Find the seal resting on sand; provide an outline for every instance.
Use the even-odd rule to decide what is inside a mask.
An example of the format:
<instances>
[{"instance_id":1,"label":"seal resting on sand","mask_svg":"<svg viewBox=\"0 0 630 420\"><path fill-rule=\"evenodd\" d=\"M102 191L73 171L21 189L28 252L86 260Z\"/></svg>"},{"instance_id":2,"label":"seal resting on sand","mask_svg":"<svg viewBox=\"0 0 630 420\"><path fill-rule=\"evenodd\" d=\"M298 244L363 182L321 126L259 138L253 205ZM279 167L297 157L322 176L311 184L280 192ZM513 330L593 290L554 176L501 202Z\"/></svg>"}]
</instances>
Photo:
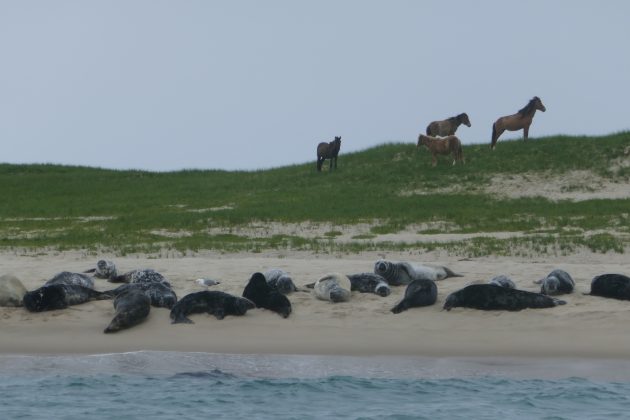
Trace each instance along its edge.
<instances>
[{"instance_id":1,"label":"seal resting on sand","mask_svg":"<svg viewBox=\"0 0 630 420\"><path fill-rule=\"evenodd\" d=\"M349 300L351 296L351 283L348 276L338 273L329 273L315 282L313 289L316 297L321 300L329 301L333 303L344 302Z\"/></svg>"},{"instance_id":2,"label":"seal resting on sand","mask_svg":"<svg viewBox=\"0 0 630 420\"><path fill-rule=\"evenodd\" d=\"M149 283L153 282L166 284L168 287L172 287L163 275L151 269L142 269L140 270L133 270L109 279L108 281L115 283Z\"/></svg>"},{"instance_id":3,"label":"seal resting on sand","mask_svg":"<svg viewBox=\"0 0 630 420\"><path fill-rule=\"evenodd\" d=\"M284 318L288 317L292 311L292 307L290 302L287 297L275 290L273 290L262 273L256 272L251 277L243 292L242 296L251 301L258 307L270 310L279 314Z\"/></svg>"},{"instance_id":4,"label":"seal resting on sand","mask_svg":"<svg viewBox=\"0 0 630 420\"><path fill-rule=\"evenodd\" d=\"M351 284L351 291L357 291L361 293L373 293L383 297L387 296L392 292L385 278L380 275L372 273L359 273L348 275L347 276Z\"/></svg>"},{"instance_id":5,"label":"seal resting on sand","mask_svg":"<svg viewBox=\"0 0 630 420\"><path fill-rule=\"evenodd\" d=\"M426 279L436 281L451 277L462 277L462 274L457 274L446 267L442 266L417 265L406 262L395 262L384 260L379 260L375 262L374 273L383 276L391 286L405 285L416 279Z\"/></svg>"},{"instance_id":6,"label":"seal resting on sand","mask_svg":"<svg viewBox=\"0 0 630 420\"><path fill-rule=\"evenodd\" d=\"M2 275L0 278L0 306L7 307L19 307L23 305L23 298L27 291L27 290L22 283L17 277L10 275Z\"/></svg>"},{"instance_id":7,"label":"seal resting on sand","mask_svg":"<svg viewBox=\"0 0 630 420\"><path fill-rule=\"evenodd\" d=\"M79 304L94 300L98 300L111 299L112 295L106 292L100 292L90 288L76 285L54 284L53 285L45 286L26 293L24 296L23 302L26 309L32 312L38 312L59 309L64 309L70 306Z\"/></svg>"},{"instance_id":8,"label":"seal resting on sand","mask_svg":"<svg viewBox=\"0 0 630 420\"><path fill-rule=\"evenodd\" d=\"M143 292L150 300L151 305L157 307L164 307L170 309L174 306L177 301L177 297L175 293L167 283L157 282L145 282L141 283L134 283L124 284L114 289L106 292L116 297L124 293L126 293L132 290L137 290Z\"/></svg>"},{"instance_id":9,"label":"seal resting on sand","mask_svg":"<svg viewBox=\"0 0 630 420\"><path fill-rule=\"evenodd\" d=\"M504 275L499 275L494 277L487 283L489 284L512 289L516 289L516 286L514 282L508 277Z\"/></svg>"},{"instance_id":10,"label":"seal resting on sand","mask_svg":"<svg viewBox=\"0 0 630 420\"><path fill-rule=\"evenodd\" d=\"M115 264L113 262L106 260L98 260L96 268L91 269L84 272L87 273L94 273L94 277L101 279L109 279L113 278L117 276L117 272Z\"/></svg>"},{"instance_id":11,"label":"seal resting on sand","mask_svg":"<svg viewBox=\"0 0 630 420\"><path fill-rule=\"evenodd\" d=\"M544 278L533 283L537 284L541 284L541 293L548 295L556 295L572 293L574 289L575 283L571 276L566 271L559 269L555 269Z\"/></svg>"},{"instance_id":12,"label":"seal resting on sand","mask_svg":"<svg viewBox=\"0 0 630 420\"><path fill-rule=\"evenodd\" d=\"M256 305L250 300L219 291L201 291L186 295L175 304L170 313L170 317L173 324L180 323L194 323L187 316L193 313L207 313L214 316L219 320L223 319L226 315L244 315L249 309L253 309Z\"/></svg>"},{"instance_id":13,"label":"seal resting on sand","mask_svg":"<svg viewBox=\"0 0 630 420\"><path fill-rule=\"evenodd\" d=\"M593 278L591 284L591 290L590 295L617 299L622 300L630 300L630 277L620 274L603 274Z\"/></svg>"},{"instance_id":14,"label":"seal resting on sand","mask_svg":"<svg viewBox=\"0 0 630 420\"><path fill-rule=\"evenodd\" d=\"M75 273L64 271L57 274L52 278L45 282L44 286L48 286L56 284L72 285L76 285L94 289L94 282L93 278L84 274L79 273Z\"/></svg>"},{"instance_id":15,"label":"seal resting on sand","mask_svg":"<svg viewBox=\"0 0 630 420\"><path fill-rule=\"evenodd\" d=\"M142 290L135 288L131 288L125 292L121 293L115 298L113 303L116 313L109 325L104 331L104 333L110 333L131 327L138 324L146 319L150 312L151 300Z\"/></svg>"},{"instance_id":16,"label":"seal resting on sand","mask_svg":"<svg viewBox=\"0 0 630 420\"><path fill-rule=\"evenodd\" d=\"M410 282L405 291L404 298L394 307L390 310L395 314L402 312L412 307L432 306L437 300L437 287L434 281L425 279L417 279Z\"/></svg>"},{"instance_id":17,"label":"seal resting on sand","mask_svg":"<svg viewBox=\"0 0 630 420\"><path fill-rule=\"evenodd\" d=\"M567 302L541 294L487 284L473 284L450 294L447 298L443 307L448 311L455 307L464 307L485 310L500 310L517 311L528 308L546 308L564 304Z\"/></svg>"},{"instance_id":18,"label":"seal resting on sand","mask_svg":"<svg viewBox=\"0 0 630 420\"><path fill-rule=\"evenodd\" d=\"M286 271L279 269L270 269L264 273L267 282L272 289L275 290L284 295L294 292L298 290L293 281L291 277Z\"/></svg>"}]
</instances>

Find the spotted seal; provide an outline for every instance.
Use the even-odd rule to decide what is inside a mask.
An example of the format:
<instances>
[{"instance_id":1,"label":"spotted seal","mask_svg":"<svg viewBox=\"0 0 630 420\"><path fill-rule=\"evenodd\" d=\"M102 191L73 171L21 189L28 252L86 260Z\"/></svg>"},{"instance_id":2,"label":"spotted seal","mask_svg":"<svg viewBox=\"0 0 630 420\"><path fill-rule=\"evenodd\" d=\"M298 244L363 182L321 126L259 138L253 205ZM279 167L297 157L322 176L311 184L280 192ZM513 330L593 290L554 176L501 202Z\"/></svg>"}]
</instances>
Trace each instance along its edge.
<instances>
[{"instance_id":1,"label":"spotted seal","mask_svg":"<svg viewBox=\"0 0 630 420\"><path fill-rule=\"evenodd\" d=\"M377 274L371 273L359 273L357 274L351 274L347 276L351 284L351 291L357 291L361 293L373 293L383 297L387 296L392 292L385 278Z\"/></svg>"},{"instance_id":2,"label":"spotted seal","mask_svg":"<svg viewBox=\"0 0 630 420\"><path fill-rule=\"evenodd\" d=\"M349 301L351 296L351 283L348 276L338 273L329 273L315 282L313 290L316 297L321 300L329 301L335 303Z\"/></svg>"},{"instance_id":3,"label":"spotted seal","mask_svg":"<svg viewBox=\"0 0 630 420\"><path fill-rule=\"evenodd\" d=\"M171 287L170 283L166 279L163 275L156 271L152 269L140 269L138 270L133 270L109 279L108 281L115 283L163 283L169 287Z\"/></svg>"},{"instance_id":4,"label":"spotted seal","mask_svg":"<svg viewBox=\"0 0 630 420\"><path fill-rule=\"evenodd\" d=\"M170 286L162 282L143 282L139 283L134 283L124 284L112 290L108 291L108 293L116 297L124 293L126 293L132 290L137 290L143 292L150 300L151 305L155 307L164 307L170 309L174 306L177 301L177 296Z\"/></svg>"},{"instance_id":5,"label":"spotted seal","mask_svg":"<svg viewBox=\"0 0 630 420\"><path fill-rule=\"evenodd\" d=\"M437 299L437 287L434 281L426 279L417 279L410 282L407 286L403 299L395 306L390 310L395 314L400 313L410 308L415 307L429 306L434 304Z\"/></svg>"},{"instance_id":6,"label":"spotted seal","mask_svg":"<svg viewBox=\"0 0 630 420\"><path fill-rule=\"evenodd\" d=\"M389 285L396 286L409 284L412 280L419 279L426 279L436 281L451 277L462 277L462 275L455 273L446 267L442 266L417 265L406 262L395 262L384 260L377 260L374 266L374 273L383 276L387 281Z\"/></svg>"},{"instance_id":7,"label":"spotted seal","mask_svg":"<svg viewBox=\"0 0 630 420\"><path fill-rule=\"evenodd\" d=\"M263 273L267 282L273 290L276 290L280 293L284 295L294 292L298 290L293 281L291 277L286 271L279 269L271 269Z\"/></svg>"},{"instance_id":8,"label":"spotted seal","mask_svg":"<svg viewBox=\"0 0 630 420\"><path fill-rule=\"evenodd\" d=\"M74 285L81 286L94 289L94 282L93 278L85 274L64 271L57 274L52 278L44 283L44 286L48 286L58 284L70 285Z\"/></svg>"},{"instance_id":9,"label":"spotted seal","mask_svg":"<svg viewBox=\"0 0 630 420\"><path fill-rule=\"evenodd\" d=\"M515 289L506 288L488 284L473 284L448 295L444 304L443 309L449 311L455 307L464 307L485 310L501 310L516 311L528 308L547 308L565 304L566 302L546 295Z\"/></svg>"},{"instance_id":10,"label":"spotted seal","mask_svg":"<svg viewBox=\"0 0 630 420\"><path fill-rule=\"evenodd\" d=\"M116 312L114 317L108 326L103 333L111 333L137 325L146 319L150 313L151 301L148 295L138 288L131 288L126 291L117 295L113 303Z\"/></svg>"},{"instance_id":11,"label":"spotted seal","mask_svg":"<svg viewBox=\"0 0 630 420\"><path fill-rule=\"evenodd\" d=\"M194 313L207 313L213 315L219 320L223 319L226 315L244 315L249 309L253 309L256 305L250 300L219 291L201 291L187 294L175 304L170 313L170 319L173 324L180 323L194 323L187 316Z\"/></svg>"},{"instance_id":12,"label":"spotted seal","mask_svg":"<svg viewBox=\"0 0 630 420\"><path fill-rule=\"evenodd\" d=\"M23 298L27 291L27 290L19 279L12 275L2 275L0 278L0 306L5 307L18 307L23 306Z\"/></svg>"},{"instance_id":13,"label":"spotted seal","mask_svg":"<svg viewBox=\"0 0 630 420\"><path fill-rule=\"evenodd\" d=\"M100 292L90 288L78 285L56 284L44 286L32 291L25 293L23 301L25 308L32 312L38 312L59 309L64 309L70 306L79 304L94 300L112 299L112 295L105 292Z\"/></svg>"},{"instance_id":14,"label":"spotted seal","mask_svg":"<svg viewBox=\"0 0 630 420\"><path fill-rule=\"evenodd\" d=\"M86 271L83 273L94 273L94 277L101 279L109 279L114 278L118 275L117 270L115 265L112 261L106 260L98 260L96 267Z\"/></svg>"},{"instance_id":15,"label":"spotted seal","mask_svg":"<svg viewBox=\"0 0 630 420\"><path fill-rule=\"evenodd\" d=\"M630 300L630 277L622 274L603 274L593 278L591 282L591 290L589 295L598 296L623 300Z\"/></svg>"},{"instance_id":16,"label":"spotted seal","mask_svg":"<svg viewBox=\"0 0 630 420\"><path fill-rule=\"evenodd\" d=\"M279 314L284 318L288 317L292 311L292 307L290 301L286 296L271 288L263 273L257 272L252 275L244 289L242 296L247 299L253 302L258 308L262 308L270 310Z\"/></svg>"},{"instance_id":17,"label":"spotted seal","mask_svg":"<svg viewBox=\"0 0 630 420\"><path fill-rule=\"evenodd\" d=\"M560 269L555 269L544 278L533 282L536 284L541 284L541 293L548 295L553 295L568 294L573 292L575 285L575 283L571 276L565 271Z\"/></svg>"},{"instance_id":18,"label":"spotted seal","mask_svg":"<svg viewBox=\"0 0 630 420\"><path fill-rule=\"evenodd\" d=\"M504 287L512 289L516 289L516 285L515 284L510 278L505 275L499 275L494 277L487 283L489 284L501 287Z\"/></svg>"}]
</instances>

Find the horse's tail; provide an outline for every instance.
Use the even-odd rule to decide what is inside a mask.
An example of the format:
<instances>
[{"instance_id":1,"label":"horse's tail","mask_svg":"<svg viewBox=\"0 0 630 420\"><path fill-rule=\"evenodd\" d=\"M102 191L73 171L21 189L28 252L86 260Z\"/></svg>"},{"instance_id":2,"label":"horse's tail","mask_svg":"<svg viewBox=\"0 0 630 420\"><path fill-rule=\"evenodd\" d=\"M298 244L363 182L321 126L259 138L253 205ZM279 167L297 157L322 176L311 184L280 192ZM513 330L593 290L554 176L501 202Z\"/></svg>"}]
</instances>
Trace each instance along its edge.
<instances>
[{"instance_id":1,"label":"horse's tail","mask_svg":"<svg viewBox=\"0 0 630 420\"><path fill-rule=\"evenodd\" d=\"M496 122L494 122L492 128L492 135L491 148L495 148L494 147L496 143L495 137L496 135Z\"/></svg>"}]
</instances>

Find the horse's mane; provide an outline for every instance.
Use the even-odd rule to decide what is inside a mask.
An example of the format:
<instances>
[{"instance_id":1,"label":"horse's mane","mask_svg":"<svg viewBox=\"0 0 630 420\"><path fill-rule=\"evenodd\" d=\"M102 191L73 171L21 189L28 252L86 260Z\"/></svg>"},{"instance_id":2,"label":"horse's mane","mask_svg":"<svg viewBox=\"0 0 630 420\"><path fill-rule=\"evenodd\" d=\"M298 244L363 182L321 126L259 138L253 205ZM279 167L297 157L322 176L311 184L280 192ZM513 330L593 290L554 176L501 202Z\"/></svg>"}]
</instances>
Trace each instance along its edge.
<instances>
[{"instance_id":1,"label":"horse's mane","mask_svg":"<svg viewBox=\"0 0 630 420\"><path fill-rule=\"evenodd\" d=\"M534 109L536 101L541 100L536 96L529 101L527 105L518 111L518 113L522 115L526 115L528 114Z\"/></svg>"},{"instance_id":2,"label":"horse's mane","mask_svg":"<svg viewBox=\"0 0 630 420\"><path fill-rule=\"evenodd\" d=\"M455 116L448 118L447 121L452 122L459 122L463 121L464 114L465 116L466 114L464 113L462 113Z\"/></svg>"}]
</instances>

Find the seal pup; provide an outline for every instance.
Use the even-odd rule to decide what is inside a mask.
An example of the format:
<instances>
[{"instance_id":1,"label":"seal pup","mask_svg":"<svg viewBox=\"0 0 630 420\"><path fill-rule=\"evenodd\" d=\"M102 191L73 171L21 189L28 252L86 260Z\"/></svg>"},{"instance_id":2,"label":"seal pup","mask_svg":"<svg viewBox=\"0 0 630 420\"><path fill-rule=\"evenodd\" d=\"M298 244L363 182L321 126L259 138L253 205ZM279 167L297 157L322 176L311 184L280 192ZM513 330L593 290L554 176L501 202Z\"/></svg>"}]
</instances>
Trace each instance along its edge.
<instances>
[{"instance_id":1,"label":"seal pup","mask_svg":"<svg viewBox=\"0 0 630 420\"><path fill-rule=\"evenodd\" d=\"M19 279L12 275L2 275L0 278L0 306L5 307L19 307L23 306L23 298L27 291L27 290Z\"/></svg>"},{"instance_id":2,"label":"seal pup","mask_svg":"<svg viewBox=\"0 0 630 420\"><path fill-rule=\"evenodd\" d=\"M630 300L630 277L620 274L603 274L593 278L591 282L591 290L588 295L598 296L623 300Z\"/></svg>"},{"instance_id":3,"label":"seal pup","mask_svg":"<svg viewBox=\"0 0 630 420\"><path fill-rule=\"evenodd\" d=\"M53 284L54 285L44 286L32 291L28 292L24 295L23 302L26 309L32 312L38 312L59 309L64 309L70 306L79 304L94 300L112 299L112 295L106 292L100 292L87 287L77 285Z\"/></svg>"},{"instance_id":4,"label":"seal pup","mask_svg":"<svg viewBox=\"0 0 630 420\"><path fill-rule=\"evenodd\" d=\"M219 320L223 319L226 315L244 315L250 309L255 308L255 304L250 300L219 291L201 291L188 294L178 301L171 310L170 317L172 324L181 323L194 323L187 316L194 313L207 313L214 316Z\"/></svg>"},{"instance_id":5,"label":"seal pup","mask_svg":"<svg viewBox=\"0 0 630 420\"><path fill-rule=\"evenodd\" d=\"M272 289L275 290L284 295L294 292L298 290L293 281L291 277L286 271L279 269L271 269L263 273L267 282Z\"/></svg>"},{"instance_id":6,"label":"seal pup","mask_svg":"<svg viewBox=\"0 0 630 420\"><path fill-rule=\"evenodd\" d=\"M395 262L384 260L377 260L374 266L374 273L384 277L390 285L394 286L405 285L416 279L426 279L436 281L451 277L462 277L462 275L455 273L446 267L442 266L417 265L406 262Z\"/></svg>"},{"instance_id":7,"label":"seal pup","mask_svg":"<svg viewBox=\"0 0 630 420\"><path fill-rule=\"evenodd\" d=\"M315 282L314 287L314 294L318 299L328 301L335 303L349 301L351 296L351 284L348 276L338 273L329 273Z\"/></svg>"},{"instance_id":8,"label":"seal pup","mask_svg":"<svg viewBox=\"0 0 630 420\"><path fill-rule=\"evenodd\" d=\"M256 307L270 310L279 314L284 318L288 317L292 311L292 307L290 302L286 296L271 288L263 273L257 272L252 275L243 291L242 296L254 303Z\"/></svg>"},{"instance_id":9,"label":"seal pup","mask_svg":"<svg viewBox=\"0 0 630 420\"><path fill-rule=\"evenodd\" d=\"M131 288L115 297L113 303L116 313L109 325L104 331L104 333L111 333L134 326L145 320L149 314L151 305L151 300L143 291L138 288Z\"/></svg>"},{"instance_id":10,"label":"seal pup","mask_svg":"<svg viewBox=\"0 0 630 420\"><path fill-rule=\"evenodd\" d=\"M544 278L533 282L536 284L541 284L541 293L548 295L556 295L572 293L575 287L575 283L571 276L566 271L559 269L555 269Z\"/></svg>"},{"instance_id":11,"label":"seal pup","mask_svg":"<svg viewBox=\"0 0 630 420\"><path fill-rule=\"evenodd\" d=\"M361 293L373 293L383 297L387 296L392 292L385 278L377 274L371 273L359 273L348 275L347 276L351 284L351 291L357 291Z\"/></svg>"},{"instance_id":12,"label":"seal pup","mask_svg":"<svg viewBox=\"0 0 630 420\"><path fill-rule=\"evenodd\" d=\"M170 286L165 283L157 282L145 282L141 283L134 283L124 284L112 290L105 292L115 297L133 290L137 290L143 292L150 300L152 306L157 307L164 307L170 309L174 306L177 301L177 296Z\"/></svg>"},{"instance_id":13,"label":"seal pup","mask_svg":"<svg viewBox=\"0 0 630 420\"><path fill-rule=\"evenodd\" d=\"M94 282L93 278L84 274L80 273L75 273L64 271L57 274L52 278L44 283L44 286L48 286L58 284L70 285L74 285L81 286L94 289Z\"/></svg>"},{"instance_id":14,"label":"seal pup","mask_svg":"<svg viewBox=\"0 0 630 420\"><path fill-rule=\"evenodd\" d=\"M546 308L564 304L567 302L545 295L521 290L513 289L487 284L473 284L448 295L443 307L448 311L455 307L464 307L485 310L500 310L517 311L528 308Z\"/></svg>"},{"instance_id":15,"label":"seal pup","mask_svg":"<svg viewBox=\"0 0 630 420\"><path fill-rule=\"evenodd\" d=\"M494 277L487 283L489 284L497 286L502 287L513 289L517 289L515 284L510 278L505 275L499 275Z\"/></svg>"},{"instance_id":16,"label":"seal pup","mask_svg":"<svg viewBox=\"0 0 630 420\"><path fill-rule=\"evenodd\" d=\"M403 299L395 306L390 310L395 314L400 313L412 307L432 306L437 300L437 287L434 281L425 279L417 279L409 283L405 291Z\"/></svg>"},{"instance_id":17,"label":"seal pup","mask_svg":"<svg viewBox=\"0 0 630 420\"><path fill-rule=\"evenodd\" d=\"M106 260L98 260L96 267L86 271L83 273L94 273L94 277L101 279L109 279L113 278L117 276L117 270L115 265L113 262Z\"/></svg>"},{"instance_id":18,"label":"seal pup","mask_svg":"<svg viewBox=\"0 0 630 420\"><path fill-rule=\"evenodd\" d=\"M202 286L208 287L220 284L220 281L219 281L212 279L204 278L200 278L195 280L196 283Z\"/></svg>"}]
</instances>

